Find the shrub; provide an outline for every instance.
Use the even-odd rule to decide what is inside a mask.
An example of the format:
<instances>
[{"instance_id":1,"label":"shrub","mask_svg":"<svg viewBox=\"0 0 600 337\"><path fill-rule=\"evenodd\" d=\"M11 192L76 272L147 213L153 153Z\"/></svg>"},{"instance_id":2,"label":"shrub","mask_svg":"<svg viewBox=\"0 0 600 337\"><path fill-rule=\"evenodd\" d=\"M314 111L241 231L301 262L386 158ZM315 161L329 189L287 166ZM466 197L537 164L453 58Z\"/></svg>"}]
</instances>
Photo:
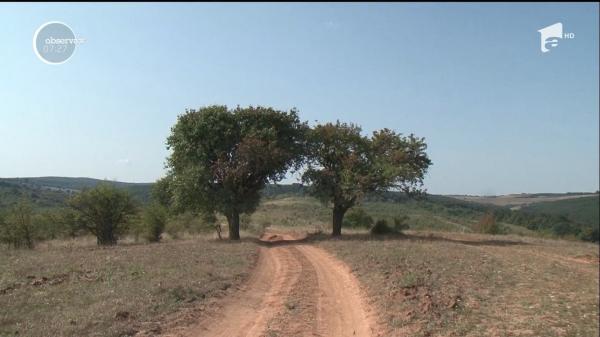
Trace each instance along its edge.
<instances>
[{"instance_id":1,"label":"shrub","mask_svg":"<svg viewBox=\"0 0 600 337\"><path fill-rule=\"evenodd\" d=\"M74 237L81 233L81 227L77 220L77 216L73 210L68 208L56 208L41 211L34 216L33 220L36 230L36 238L40 240L61 238L68 237Z\"/></svg>"},{"instance_id":2,"label":"shrub","mask_svg":"<svg viewBox=\"0 0 600 337\"><path fill-rule=\"evenodd\" d=\"M127 191L119 189L112 185L106 184L101 184L94 188L85 190L70 199L69 204L77 213L83 227L96 236L98 245L115 245L120 234L124 232L128 223L136 212L136 206L131 196Z\"/></svg>"},{"instance_id":3,"label":"shrub","mask_svg":"<svg viewBox=\"0 0 600 337\"><path fill-rule=\"evenodd\" d=\"M598 227L593 228L591 227L587 227L582 230L579 236L581 240L595 242L599 242L600 240L600 232Z\"/></svg>"},{"instance_id":4,"label":"shrub","mask_svg":"<svg viewBox=\"0 0 600 337\"><path fill-rule=\"evenodd\" d=\"M144 230L144 236L147 241L152 242L159 242L164 231L168 218L167 209L163 206L157 203L154 203L145 209L142 217L142 221Z\"/></svg>"},{"instance_id":5,"label":"shrub","mask_svg":"<svg viewBox=\"0 0 600 337\"><path fill-rule=\"evenodd\" d=\"M397 231L395 229L389 226L386 220L382 219L376 221L374 226L371 228L370 233L376 235L389 234L394 233Z\"/></svg>"},{"instance_id":6,"label":"shrub","mask_svg":"<svg viewBox=\"0 0 600 337\"><path fill-rule=\"evenodd\" d=\"M476 232L488 234L498 234L500 233L500 229L497 223L496 222L494 215L491 213L486 213L481 219L474 227L474 229Z\"/></svg>"},{"instance_id":7,"label":"shrub","mask_svg":"<svg viewBox=\"0 0 600 337\"><path fill-rule=\"evenodd\" d=\"M4 219L0 219L0 241L14 248L34 248L34 229L32 209L30 203L26 200L22 200L10 209L7 215Z\"/></svg>"},{"instance_id":8,"label":"shrub","mask_svg":"<svg viewBox=\"0 0 600 337\"><path fill-rule=\"evenodd\" d=\"M217 219L214 213L200 213L188 212L181 213L170 217L168 222L166 223L165 232L174 239L178 239L182 233L186 232L189 233L204 233L215 230L219 236L220 231L220 227L217 223Z\"/></svg>"},{"instance_id":9,"label":"shrub","mask_svg":"<svg viewBox=\"0 0 600 337\"><path fill-rule=\"evenodd\" d=\"M401 215L403 216L393 218L394 223L394 227L395 231L400 232L402 231L410 228L407 222L409 219L409 217L405 215Z\"/></svg>"},{"instance_id":10,"label":"shrub","mask_svg":"<svg viewBox=\"0 0 600 337\"><path fill-rule=\"evenodd\" d=\"M565 236L571 234L579 234L579 229L574 226L573 226L567 222L560 222L553 225L552 228L553 233L558 236Z\"/></svg>"},{"instance_id":11,"label":"shrub","mask_svg":"<svg viewBox=\"0 0 600 337\"><path fill-rule=\"evenodd\" d=\"M364 209L360 208L350 210L344 219L344 226L348 227L355 228L359 227L368 228L372 226L374 221L372 217L368 215Z\"/></svg>"},{"instance_id":12,"label":"shrub","mask_svg":"<svg viewBox=\"0 0 600 337\"><path fill-rule=\"evenodd\" d=\"M175 217L166 222L165 231L172 239L179 239L181 233L185 231L185 227L181 221Z\"/></svg>"}]
</instances>

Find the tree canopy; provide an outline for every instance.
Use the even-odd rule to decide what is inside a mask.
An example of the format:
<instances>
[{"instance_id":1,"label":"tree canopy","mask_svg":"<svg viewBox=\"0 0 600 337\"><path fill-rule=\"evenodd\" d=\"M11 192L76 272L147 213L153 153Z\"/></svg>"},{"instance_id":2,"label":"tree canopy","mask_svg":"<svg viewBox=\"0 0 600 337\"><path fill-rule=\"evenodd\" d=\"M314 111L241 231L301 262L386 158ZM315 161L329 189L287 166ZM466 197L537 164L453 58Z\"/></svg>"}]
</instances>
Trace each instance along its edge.
<instances>
[{"instance_id":1,"label":"tree canopy","mask_svg":"<svg viewBox=\"0 0 600 337\"><path fill-rule=\"evenodd\" d=\"M391 190L400 190L409 194L420 193L424 176L431 163L426 153L426 144L423 138L417 138L412 135L404 136L388 129L376 130L370 138L361 135L361 128L355 124L338 123L329 123L315 126L309 133L307 168L302 177L303 181L310 185L311 194L327 204L333 204L333 223L332 236L340 235L344 215L348 209L357 204L366 194Z\"/></svg>"},{"instance_id":2,"label":"tree canopy","mask_svg":"<svg viewBox=\"0 0 600 337\"><path fill-rule=\"evenodd\" d=\"M302 163L305 146L305 134L308 127L299 120L296 110L285 112L266 107L252 107L229 109L225 106L214 105L187 111L179 117L167 140L168 147L172 152L167 164L169 171L169 190L172 195L171 201L174 207L181 210L194 210L206 213L220 212L226 216L229 223L229 239L239 239L239 216L243 213L252 213L258 205L260 198L260 191L267 183L281 180L289 169L298 167Z\"/></svg>"},{"instance_id":3,"label":"tree canopy","mask_svg":"<svg viewBox=\"0 0 600 337\"><path fill-rule=\"evenodd\" d=\"M129 193L112 185L103 183L93 188L84 190L74 196L69 200L69 204L77 213L79 223L97 237L97 243L100 245L116 245L119 235L123 233L127 224L131 217L137 210L136 204Z\"/></svg>"}]
</instances>

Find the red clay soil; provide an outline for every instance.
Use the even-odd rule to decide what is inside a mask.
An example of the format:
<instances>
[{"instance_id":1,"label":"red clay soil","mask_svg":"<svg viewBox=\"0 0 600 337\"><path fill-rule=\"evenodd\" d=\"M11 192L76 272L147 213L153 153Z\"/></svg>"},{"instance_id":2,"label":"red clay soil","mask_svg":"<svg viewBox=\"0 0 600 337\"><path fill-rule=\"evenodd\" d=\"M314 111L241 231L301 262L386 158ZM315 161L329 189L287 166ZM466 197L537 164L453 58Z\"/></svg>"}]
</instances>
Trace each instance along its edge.
<instances>
[{"instance_id":1,"label":"red clay soil","mask_svg":"<svg viewBox=\"0 0 600 337\"><path fill-rule=\"evenodd\" d=\"M261 239L274 245L261 247L260 257L254 272L243 288L221 302L222 306L215 312L206 315L194 325L165 335L187 337L260 337L283 336L309 336L332 337L343 336L370 337L379 336L375 323L376 314L366 301L357 280L346 265L321 249L298 241L292 235L268 233Z\"/></svg>"}]
</instances>

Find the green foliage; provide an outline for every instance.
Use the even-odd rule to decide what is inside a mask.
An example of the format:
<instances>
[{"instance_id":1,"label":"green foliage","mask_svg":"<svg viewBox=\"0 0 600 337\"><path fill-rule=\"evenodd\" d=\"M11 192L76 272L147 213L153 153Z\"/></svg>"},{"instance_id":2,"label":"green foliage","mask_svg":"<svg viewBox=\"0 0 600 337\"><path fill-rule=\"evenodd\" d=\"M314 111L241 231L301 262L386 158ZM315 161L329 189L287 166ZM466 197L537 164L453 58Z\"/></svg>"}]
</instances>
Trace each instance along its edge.
<instances>
[{"instance_id":1,"label":"green foliage","mask_svg":"<svg viewBox=\"0 0 600 337\"><path fill-rule=\"evenodd\" d=\"M303 181L311 185L310 193L325 203L333 203L333 228L332 235L341 235L341 229L345 212L370 193L385 192L391 189L401 190L408 194L420 194L423 177L431 163L425 152L426 146L423 138L416 138L412 135L405 137L388 129L375 131L370 139L362 136L360 127L354 124L338 123L330 123L315 126L309 133L308 167L302 177Z\"/></svg>"},{"instance_id":2,"label":"green foliage","mask_svg":"<svg viewBox=\"0 0 600 337\"><path fill-rule=\"evenodd\" d=\"M591 225L595 224L597 225L600 221L600 200L598 196L594 196L590 197L582 197L570 199L548 202L542 202L528 205L523 207L523 211L529 212L542 213L550 215L562 216L568 219L572 222Z\"/></svg>"},{"instance_id":3,"label":"green foliage","mask_svg":"<svg viewBox=\"0 0 600 337\"><path fill-rule=\"evenodd\" d=\"M171 181L172 176L166 176L156 181L152 188L151 197L153 201L161 205L166 208L172 207L172 199L173 195L170 189Z\"/></svg>"},{"instance_id":4,"label":"green foliage","mask_svg":"<svg viewBox=\"0 0 600 337\"><path fill-rule=\"evenodd\" d=\"M599 229L598 227L592 228L594 227L586 227L581 230L579 237L581 240L593 242L599 242L600 240L600 234Z\"/></svg>"},{"instance_id":5,"label":"green foliage","mask_svg":"<svg viewBox=\"0 0 600 337\"><path fill-rule=\"evenodd\" d=\"M380 219L376 221L374 226L370 229L370 233L374 235L392 234L396 234L400 233L404 230L409 228L407 222L410 217L402 215L403 216L393 217L393 226L389 225L387 220L383 219Z\"/></svg>"},{"instance_id":6,"label":"green foliage","mask_svg":"<svg viewBox=\"0 0 600 337\"><path fill-rule=\"evenodd\" d=\"M87 189L76 195L69 200L69 205L77 212L77 216L82 226L88 230L97 237L97 243L100 245L113 245L117 243L118 238L125 230L128 223L132 216L136 214L136 204L128 192L109 184L101 184L94 188Z\"/></svg>"},{"instance_id":7,"label":"green foliage","mask_svg":"<svg viewBox=\"0 0 600 337\"><path fill-rule=\"evenodd\" d=\"M52 209L41 210L36 214L34 216L34 222L36 229L36 239L43 240L77 236L80 232L80 228L76 218L76 214L69 208L54 208Z\"/></svg>"},{"instance_id":8,"label":"green foliage","mask_svg":"<svg viewBox=\"0 0 600 337\"><path fill-rule=\"evenodd\" d=\"M344 219L344 224L346 227L355 228L361 227L364 228L369 228L373 225L374 221L372 217L366 213L366 211L362 208L354 208L348 212Z\"/></svg>"},{"instance_id":9,"label":"green foliage","mask_svg":"<svg viewBox=\"0 0 600 337\"><path fill-rule=\"evenodd\" d=\"M162 233L164 232L168 217L167 209L162 205L157 203L153 203L145 208L143 214L142 218L142 222L144 226L144 235L145 239L149 242L159 242L161 238Z\"/></svg>"},{"instance_id":10,"label":"green foliage","mask_svg":"<svg viewBox=\"0 0 600 337\"><path fill-rule=\"evenodd\" d=\"M177 215L177 216L171 218L167 223L165 227L165 232L173 239L179 239L182 233L186 232L185 222L181 221L181 215Z\"/></svg>"},{"instance_id":11,"label":"green foliage","mask_svg":"<svg viewBox=\"0 0 600 337\"><path fill-rule=\"evenodd\" d=\"M170 216L165 228L165 230L169 236L175 239L179 238L184 233L196 234L197 233L205 233L214 230L219 230L216 228L217 220L214 213L196 213L189 211L188 211Z\"/></svg>"},{"instance_id":12,"label":"green foliage","mask_svg":"<svg viewBox=\"0 0 600 337\"><path fill-rule=\"evenodd\" d=\"M374 226L370 229L370 233L374 235L380 235L396 233L397 232L394 228L389 226L387 221L384 219L380 219L376 221Z\"/></svg>"},{"instance_id":13,"label":"green foliage","mask_svg":"<svg viewBox=\"0 0 600 337\"><path fill-rule=\"evenodd\" d=\"M0 241L14 248L34 248L34 242L35 232L33 220L33 214L31 206L28 200L23 199L11 208L5 217L0 218Z\"/></svg>"},{"instance_id":14,"label":"green foliage","mask_svg":"<svg viewBox=\"0 0 600 337\"><path fill-rule=\"evenodd\" d=\"M285 112L263 107L238 108L230 110L225 106L209 106L196 110L190 110L179 116L176 124L167 140L168 148L173 152L168 159L169 175L169 188L173 195L172 201L177 209L211 213L216 211L226 216L230 227L230 239L239 239L239 215L245 213L252 213L258 205L260 198L260 192L268 182L275 182L283 178L288 170L293 167L298 168L301 163L304 151L306 124L299 121L296 110Z\"/></svg>"},{"instance_id":15,"label":"green foliage","mask_svg":"<svg viewBox=\"0 0 600 337\"><path fill-rule=\"evenodd\" d=\"M393 219L394 225L394 229L399 232L409 229L410 227L408 223L409 217L405 215L401 215L403 216L394 217Z\"/></svg>"}]
</instances>

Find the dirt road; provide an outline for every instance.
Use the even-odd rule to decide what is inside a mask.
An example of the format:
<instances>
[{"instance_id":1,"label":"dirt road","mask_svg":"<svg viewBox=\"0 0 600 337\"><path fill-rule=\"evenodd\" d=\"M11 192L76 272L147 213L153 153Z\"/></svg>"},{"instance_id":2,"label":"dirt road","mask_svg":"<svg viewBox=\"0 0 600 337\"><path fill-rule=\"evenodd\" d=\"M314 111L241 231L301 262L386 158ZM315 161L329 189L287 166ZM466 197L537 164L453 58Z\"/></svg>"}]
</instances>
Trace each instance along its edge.
<instances>
[{"instance_id":1,"label":"dirt road","mask_svg":"<svg viewBox=\"0 0 600 337\"><path fill-rule=\"evenodd\" d=\"M254 273L243 289L231 297L224 300L222 310L177 335L189 337L268 337L272 336L369 337L378 335L374 332L374 312L370 309L362 295L358 282L352 274L348 267L321 249L308 244L294 243L293 238L285 234L270 234L262 238L273 246L261 247L260 257Z\"/></svg>"}]
</instances>

